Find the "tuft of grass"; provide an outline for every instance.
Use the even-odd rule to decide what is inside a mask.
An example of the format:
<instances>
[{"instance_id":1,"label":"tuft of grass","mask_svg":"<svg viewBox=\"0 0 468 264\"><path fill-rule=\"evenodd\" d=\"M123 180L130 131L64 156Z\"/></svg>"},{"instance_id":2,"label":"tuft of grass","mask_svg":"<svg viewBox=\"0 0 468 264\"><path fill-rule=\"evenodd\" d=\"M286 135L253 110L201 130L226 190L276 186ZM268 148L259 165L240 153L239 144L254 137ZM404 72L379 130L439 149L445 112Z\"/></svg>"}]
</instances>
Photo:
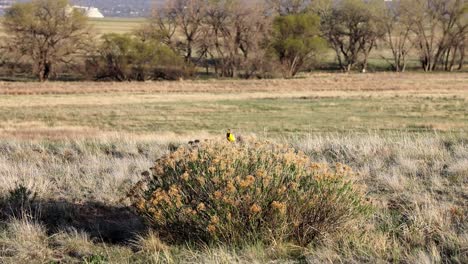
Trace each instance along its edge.
<instances>
[{"instance_id":1,"label":"tuft of grass","mask_svg":"<svg viewBox=\"0 0 468 264\"><path fill-rule=\"evenodd\" d=\"M69 230L55 234L54 239L56 242L55 246L58 251L62 252L62 254L79 259L83 259L89 257L93 255L97 248L92 240L87 233L71 228Z\"/></svg>"},{"instance_id":2,"label":"tuft of grass","mask_svg":"<svg viewBox=\"0 0 468 264\"><path fill-rule=\"evenodd\" d=\"M13 219L6 225L5 229L0 232L0 259L4 263L16 263L20 262L33 263L44 263L51 260L54 260L54 252L48 247L51 239L47 234L46 229L42 225L27 219Z\"/></svg>"}]
</instances>

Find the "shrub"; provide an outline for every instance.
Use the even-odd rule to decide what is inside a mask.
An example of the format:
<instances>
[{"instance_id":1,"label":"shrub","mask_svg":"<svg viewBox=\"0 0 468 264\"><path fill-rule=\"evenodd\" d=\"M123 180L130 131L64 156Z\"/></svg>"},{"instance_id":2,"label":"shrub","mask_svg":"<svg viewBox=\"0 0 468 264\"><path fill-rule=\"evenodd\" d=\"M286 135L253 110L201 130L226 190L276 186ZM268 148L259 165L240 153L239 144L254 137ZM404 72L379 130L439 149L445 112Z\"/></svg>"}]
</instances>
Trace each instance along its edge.
<instances>
[{"instance_id":1,"label":"shrub","mask_svg":"<svg viewBox=\"0 0 468 264\"><path fill-rule=\"evenodd\" d=\"M318 16L311 14L300 14L296 15L280 16L274 19L271 44L271 51L278 59L282 68L284 77L294 77L299 71L311 66L316 59L316 56L325 50L326 46L326 41L320 37L320 19Z\"/></svg>"},{"instance_id":2,"label":"shrub","mask_svg":"<svg viewBox=\"0 0 468 264\"><path fill-rule=\"evenodd\" d=\"M187 77L192 74L190 66L186 65L182 58L166 46L156 41L149 40L145 41L129 34L107 34L102 37L103 41L98 50L99 56L88 61L88 68L97 79L110 79L120 81L133 81L131 80L141 81L161 79L175 80L180 78Z\"/></svg>"},{"instance_id":3,"label":"shrub","mask_svg":"<svg viewBox=\"0 0 468 264\"><path fill-rule=\"evenodd\" d=\"M17 184L16 187L8 191L8 195L6 197L0 198L0 218L9 217L20 217L25 214L29 214L33 213L34 209L34 203L36 202L37 194L21 184Z\"/></svg>"},{"instance_id":4,"label":"shrub","mask_svg":"<svg viewBox=\"0 0 468 264\"><path fill-rule=\"evenodd\" d=\"M352 172L349 167L337 163L333 169L326 165L314 163L303 153L283 145L278 145L265 142L249 142L241 144L233 144L218 142L205 142L193 147L183 146L158 160L152 170L152 175L136 184L129 194L138 212L144 216L163 237L186 240L201 240L207 242L224 242L239 245L248 242L266 242L285 240L305 245L321 235L339 230L350 220L366 212L368 208L360 191L352 183Z\"/></svg>"}]
</instances>

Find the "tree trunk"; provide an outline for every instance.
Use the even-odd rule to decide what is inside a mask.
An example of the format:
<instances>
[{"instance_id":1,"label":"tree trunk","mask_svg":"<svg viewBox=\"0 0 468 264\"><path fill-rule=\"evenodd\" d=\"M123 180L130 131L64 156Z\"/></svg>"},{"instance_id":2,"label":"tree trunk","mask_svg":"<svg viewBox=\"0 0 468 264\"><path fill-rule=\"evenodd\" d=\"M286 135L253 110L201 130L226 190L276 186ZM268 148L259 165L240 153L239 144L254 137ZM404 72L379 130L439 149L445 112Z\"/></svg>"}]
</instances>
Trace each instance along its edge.
<instances>
[{"instance_id":1,"label":"tree trunk","mask_svg":"<svg viewBox=\"0 0 468 264\"><path fill-rule=\"evenodd\" d=\"M367 72L368 60L370 49L369 52L365 52L364 56L364 60L363 60L361 72L364 73L366 73Z\"/></svg>"},{"instance_id":2,"label":"tree trunk","mask_svg":"<svg viewBox=\"0 0 468 264\"><path fill-rule=\"evenodd\" d=\"M436 69L440 59L446 49L445 47L439 47L439 50L438 48L437 52L432 59L431 71L435 71Z\"/></svg>"},{"instance_id":3,"label":"tree trunk","mask_svg":"<svg viewBox=\"0 0 468 264\"><path fill-rule=\"evenodd\" d=\"M448 69L446 69L450 72L452 72L454 68L455 60L456 60L457 52L459 48L460 47L456 46L453 52L450 62L448 64ZM448 57L447 60L449 59Z\"/></svg>"},{"instance_id":4,"label":"tree trunk","mask_svg":"<svg viewBox=\"0 0 468 264\"><path fill-rule=\"evenodd\" d=\"M458 70L462 70L463 68L465 57L465 47L463 44L460 48L460 57L461 55L459 63Z\"/></svg>"},{"instance_id":5,"label":"tree trunk","mask_svg":"<svg viewBox=\"0 0 468 264\"><path fill-rule=\"evenodd\" d=\"M368 72L367 71L367 68L368 62L367 58L366 58L363 63L362 66L361 72L364 73Z\"/></svg>"},{"instance_id":6,"label":"tree trunk","mask_svg":"<svg viewBox=\"0 0 468 264\"><path fill-rule=\"evenodd\" d=\"M431 67L430 58L429 59L427 55L424 55L424 56L421 61L423 68L425 72L429 72L431 71Z\"/></svg>"},{"instance_id":7,"label":"tree trunk","mask_svg":"<svg viewBox=\"0 0 468 264\"><path fill-rule=\"evenodd\" d=\"M404 53L402 56L403 63L401 68L401 72L405 72L406 70L407 63L406 60L406 56Z\"/></svg>"},{"instance_id":8,"label":"tree trunk","mask_svg":"<svg viewBox=\"0 0 468 264\"><path fill-rule=\"evenodd\" d=\"M186 62L190 62L190 61L192 57L192 42L194 42L190 39L187 39L187 49L185 59Z\"/></svg>"},{"instance_id":9,"label":"tree trunk","mask_svg":"<svg viewBox=\"0 0 468 264\"><path fill-rule=\"evenodd\" d=\"M48 80L50 76L52 70L52 66L50 62L46 61L44 61L39 64L39 70L38 75L40 82L43 82Z\"/></svg>"},{"instance_id":10,"label":"tree trunk","mask_svg":"<svg viewBox=\"0 0 468 264\"><path fill-rule=\"evenodd\" d=\"M400 69L401 62L401 58L400 54L395 54L394 52L394 65L393 65L396 72L400 72L401 68Z\"/></svg>"},{"instance_id":11,"label":"tree trunk","mask_svg":"<svg viewBox=\"0 0 468 264\"><path fill-rule=\"evenodd\" d=\"M340 52L337 47L336 49L335 47L335 51L337 58L337 59L340 69L342 69L344 71L346 70L345 65L344 67L343 62L341 58Z\"/></svg>"},{"instance_id":12,"label":"tree trunk","mask_svg":"<svg viewBox=\"0 0 468 264\"><path fill-rule=\"evenodd\" d=\"M189 45L187 49L187 53L185 59L186 62L189 62L192 56L192 49L190 45Z\"/></svg>"},{"instance_id":13,"label":"tree trunk","mask_svg":"<svg viewBox=\"0 0 468 264\"><path fill-rule=\"evenodd\" d=\"M446 71L449 71L450 67L450 64L454 59L456 55L456 50L457 52L458 47L454 46L450 46L452 47L449 47L443 56L445 56L443 63L445 72ZM452 52L452 48L453 50L453 55ZM452 54L452 58L451 56Z\"/></svg>"}]
</instances>

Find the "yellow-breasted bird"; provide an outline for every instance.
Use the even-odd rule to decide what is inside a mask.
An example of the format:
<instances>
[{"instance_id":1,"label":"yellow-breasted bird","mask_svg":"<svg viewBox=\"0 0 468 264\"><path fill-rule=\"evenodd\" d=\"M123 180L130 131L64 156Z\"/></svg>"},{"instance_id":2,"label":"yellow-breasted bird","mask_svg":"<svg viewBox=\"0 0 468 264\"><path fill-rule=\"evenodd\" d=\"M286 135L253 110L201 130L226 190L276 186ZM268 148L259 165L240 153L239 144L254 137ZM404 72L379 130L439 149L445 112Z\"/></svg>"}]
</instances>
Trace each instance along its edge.
<instances>
[{"instance_id":1,"label":"yellow-breasted bird","mask_svg":"<svg viewBox=\"0 0 468 264\"><path fill-rule=\"evenodd\" d=\"M227 140L230 142L235 142L236 140L236 138L234 134L232 134L230 129L228 129L226 136Z\"/></svg>"}]
</instances>

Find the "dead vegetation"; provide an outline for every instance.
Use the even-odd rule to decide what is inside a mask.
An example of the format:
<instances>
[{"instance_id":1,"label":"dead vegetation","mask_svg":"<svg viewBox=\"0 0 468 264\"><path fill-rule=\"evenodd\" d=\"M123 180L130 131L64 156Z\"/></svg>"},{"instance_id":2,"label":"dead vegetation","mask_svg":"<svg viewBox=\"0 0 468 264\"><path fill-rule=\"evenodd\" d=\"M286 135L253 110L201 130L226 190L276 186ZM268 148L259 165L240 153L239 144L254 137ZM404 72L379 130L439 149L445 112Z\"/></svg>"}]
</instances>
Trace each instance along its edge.
<instances>
[{"instance_id":1,"label":"dead vegetation","mask_svg":"<svg viewBox=\"0 0 468 264\"><path fill-rule=\"evenodd\" d=\"M347 232L330 235L303 248L281 243L268 248L260 243L236 250L227 245L211 246L169 244L160 240L155 232L147 233L142 223L127 207L129 202L124 199L129 187L141 178L140 173L149 168L154 160L180 144L184 144L185 139L167 137L162 140L156 138L127 136L53 141L1 140L0 145L0 193L2 197L2 223L0 227L0 263L61 261L67 263L99 261L93 263L158 263L199 262L210 263L288 261L306 260L313 262L416 262L421 261L463 263L467 261L467 198L468 152L466 138L447 135L428 134L422 135L396 133L384 136L376 134L311 135L304 138L280 138L275 141L285 142L306 153L313 161L333 164L337 162L348 164L358 174L358 183L366 187L373 209L372 217L366 221L354 223ZM37 196L28 195L29 207L22 214L11 216L11 206L21 195L12 195L12 190L17 190L21 184Z\"/></svg>"}]
</instances>

